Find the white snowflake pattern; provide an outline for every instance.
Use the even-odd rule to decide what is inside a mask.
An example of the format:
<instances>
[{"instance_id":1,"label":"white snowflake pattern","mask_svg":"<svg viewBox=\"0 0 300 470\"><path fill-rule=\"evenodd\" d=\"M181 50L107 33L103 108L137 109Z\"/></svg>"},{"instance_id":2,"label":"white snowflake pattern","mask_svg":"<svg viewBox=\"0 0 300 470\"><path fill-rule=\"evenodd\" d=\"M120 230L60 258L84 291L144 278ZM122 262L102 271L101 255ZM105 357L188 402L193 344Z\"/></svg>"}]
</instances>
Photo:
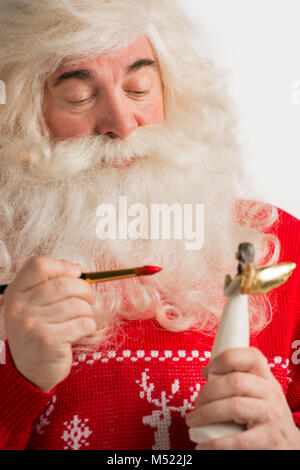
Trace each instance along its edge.
<instances>
[{"instance_id":1,"label":"white snowflake pattern","mask_svg":"<svg viewBox=\"0 0 300 470\"><path fill-rule=\"evenodd\" d=\"M64 424L67 429L63 433L61 437L67 444L64 449L70 448L74 450L79 450L83 445L88 446L87 438L91 435L92 432L86 424L90 420L87 418L83 419L83 420L78 417L78 415L74 415L72 421L68 422L64 422Z\"/></svg>"}]
</instances>

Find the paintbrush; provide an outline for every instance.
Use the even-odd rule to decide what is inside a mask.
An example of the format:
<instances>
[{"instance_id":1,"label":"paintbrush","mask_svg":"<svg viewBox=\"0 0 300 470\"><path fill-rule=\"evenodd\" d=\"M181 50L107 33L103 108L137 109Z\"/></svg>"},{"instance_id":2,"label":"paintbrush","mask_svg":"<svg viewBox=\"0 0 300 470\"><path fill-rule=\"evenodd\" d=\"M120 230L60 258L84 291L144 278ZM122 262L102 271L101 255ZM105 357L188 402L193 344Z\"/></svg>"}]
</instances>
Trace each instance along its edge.
<instances>
[{"instance_id":1,"label":"paintbrush","mask_svg":"<svg viewBox=\"0 0 300 470\"><path fill-rule=\"evenodd\" d=\"M147 275L152 275L162 270L162 268L153 266L146 266L126 269L113 270L109 271L98 272L82 273L79 278L84 280L89 283L94 283L103 282L134 277L142 276ZM8 285L8 284L0 286L0 294L3 294Z\"/></svg>"}]
</instances>

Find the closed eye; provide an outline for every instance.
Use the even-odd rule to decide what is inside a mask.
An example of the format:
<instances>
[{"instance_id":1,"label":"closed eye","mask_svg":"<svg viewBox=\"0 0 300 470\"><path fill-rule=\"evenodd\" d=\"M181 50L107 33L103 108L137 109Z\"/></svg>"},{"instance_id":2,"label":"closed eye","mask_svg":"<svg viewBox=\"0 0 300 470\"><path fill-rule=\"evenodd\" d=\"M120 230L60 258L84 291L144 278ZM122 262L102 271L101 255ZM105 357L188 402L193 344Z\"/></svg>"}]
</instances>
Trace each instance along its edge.
<instances>
[{"instance_id":1,"label":"closed eye","mask_svg":"<svg viewBox=\"0 0 300 470\"><path fill-rule=\"evenodd\" d=\"M77 101L77 100L72 101L68 101L68 103L73 104L83 104L90 101L92 99L96 97L94 96L90 96L92 97L86 98L87 99Z\"/></svg>"},{"instance_id":2,"label":"closed eye","mask_svg":"<svg viewBox=\"0 0 300 470\"><path fill-rule=\"evenodd\" d=\"M149 93L149 90L144 90L146 91L128 91L128 93L131 93L137 95L145 95Z\"/></svg>"},{"instance_id":3,"label":"closed eye","mask_svg":"<svg viewBox=\"0 0 300 470\"><path fill-rule=\"evenodd\" d=\"M74 100L66 101L70 104L77 105L81 105L87 103L92 100L96 96L92 96L82 100ZM141 95L145 95L149 93L149 90L145 90L143 91L128 91L128 93L130 93L141 96Z\"/></svg>"}]
</instances>

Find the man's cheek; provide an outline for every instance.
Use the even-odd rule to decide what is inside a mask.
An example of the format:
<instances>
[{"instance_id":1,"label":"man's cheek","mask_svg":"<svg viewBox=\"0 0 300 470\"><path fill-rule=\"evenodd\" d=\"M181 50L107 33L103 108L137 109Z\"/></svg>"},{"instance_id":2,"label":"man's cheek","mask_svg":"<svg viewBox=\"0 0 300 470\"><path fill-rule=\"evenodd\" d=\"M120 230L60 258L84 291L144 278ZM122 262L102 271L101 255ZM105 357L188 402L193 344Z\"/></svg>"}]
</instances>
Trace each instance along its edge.
<instances>
[{"instance_id":1,"label":"man's cheek","mask_svg":"<svg viewBox=\"0 0 300 470\"><path fill-rule=\"evenodd\" d=\"M91 119L87 119L86 114L84 119L82 115L72 115L66 111L58 110L49 110L46 116L45 116L47 124L52 134L55 138L59 138L64 139L79 136L91 135L94 133L93 129L93 125Z\"/></svg>"}]
</instances>

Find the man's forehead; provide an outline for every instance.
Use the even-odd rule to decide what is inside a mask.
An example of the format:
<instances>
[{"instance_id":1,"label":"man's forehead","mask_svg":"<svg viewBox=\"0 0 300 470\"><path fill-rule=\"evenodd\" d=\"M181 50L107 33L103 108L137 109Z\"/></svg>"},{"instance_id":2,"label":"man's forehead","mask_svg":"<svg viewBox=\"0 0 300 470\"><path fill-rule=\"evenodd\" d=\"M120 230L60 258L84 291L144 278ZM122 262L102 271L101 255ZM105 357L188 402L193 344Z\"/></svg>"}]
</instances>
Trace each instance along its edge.
<instances>
[{"instance_id":1,"label":"man's forehead","mask_svg":"<svg viewBox=\"0 0 300 470\"><path fill-rule=\"evenodd\" d=\"M56 71L52 74L52 78L56 79L58 77L62 74L76 69L87 69L95 63L101 64L101 62L116 62L120 67L124 66L124 70L136 62L142 59L149 59L156 60L156 56L149 39L145 36L139 36L132 44L116 53L110 54L109 52L101 54L97 57L93 59L80 62L76 62L76 66L70 59L63 61Z\"/></svg>"}]
</instances>

